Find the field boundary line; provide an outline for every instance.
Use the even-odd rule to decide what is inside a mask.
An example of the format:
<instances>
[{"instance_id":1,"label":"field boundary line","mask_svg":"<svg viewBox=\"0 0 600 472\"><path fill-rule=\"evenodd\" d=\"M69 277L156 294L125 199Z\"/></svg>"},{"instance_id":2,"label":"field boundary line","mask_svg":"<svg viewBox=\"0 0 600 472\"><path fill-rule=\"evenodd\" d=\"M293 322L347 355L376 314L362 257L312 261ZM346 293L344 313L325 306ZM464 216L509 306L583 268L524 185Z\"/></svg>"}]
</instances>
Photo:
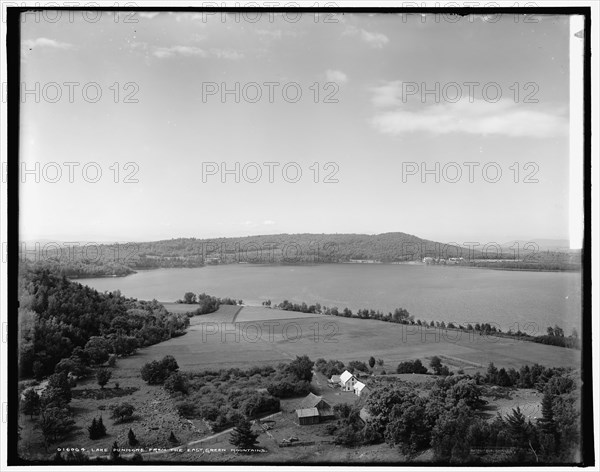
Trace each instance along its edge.
<instances>
[{"instance_id":1,"label":"field boundary line","mask_svg":"<svg viewBox=\"0 0 600 472\"><path fill-rule=\"evenodd\" d=\"M239 314L243 309L245 307L241 306L239 308L234 315L232 320L231 323L235 323L237 318Z\"/></svg>"}]
</instances>

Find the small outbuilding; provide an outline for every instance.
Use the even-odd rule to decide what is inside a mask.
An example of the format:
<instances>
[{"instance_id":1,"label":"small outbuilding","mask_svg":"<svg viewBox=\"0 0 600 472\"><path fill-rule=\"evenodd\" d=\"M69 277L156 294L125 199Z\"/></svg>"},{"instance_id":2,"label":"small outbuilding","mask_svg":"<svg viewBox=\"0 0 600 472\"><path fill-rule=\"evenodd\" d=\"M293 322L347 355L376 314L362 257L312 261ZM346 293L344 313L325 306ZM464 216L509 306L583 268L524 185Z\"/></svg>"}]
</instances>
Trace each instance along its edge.
<instances>
[{"instance_id":1,"label":"small outbuilding","mask_svg":"<svg viewBox=\"0 0 600 472\"><path fill-rule=\"evenodd\" d=\"M354 386L354 391L355 395L359 396L366 394L368 391L368 387L363 383L359 381L358 380Z\"/></svg>"},{"instance_id":2,"label":"small outbuilding","mask_svg":"<svg viewBox=\"0 0 600 472\"><path fill-rule=\"evenodd\" d=\"M320 421L328 419L334 416L331 405L320 396L314 395L313 393L309 393L300 403L296 412L298 419L300 425L320 423Z\"/></svg>"},{"instance_id":3,"label":"small outbuilding","mask_svg":"<svg viewBox=\"0 0 600 472\"><path fill-rule=\"evenodd\" d=\"M300 425L305 425L316 424L320 422L320 417L319 412L317 408L302 408L296 410L297 418L298 416L298 421Z\"/></svg>"}]
</instances>

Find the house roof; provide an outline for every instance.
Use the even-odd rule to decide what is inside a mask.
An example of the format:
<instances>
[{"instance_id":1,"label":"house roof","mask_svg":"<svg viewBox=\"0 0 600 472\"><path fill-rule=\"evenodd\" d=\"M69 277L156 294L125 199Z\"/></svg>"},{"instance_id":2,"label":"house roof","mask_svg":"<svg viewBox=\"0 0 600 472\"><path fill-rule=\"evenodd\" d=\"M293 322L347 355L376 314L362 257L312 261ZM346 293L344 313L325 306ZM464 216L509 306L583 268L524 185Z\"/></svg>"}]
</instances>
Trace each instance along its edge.
<instances>
[{"instance_id":1,"label":"house roof","mask_svg":"<svg viewBox=\"0 0 600 472\"><path fill-rule=\"evenodd\" d=\"M333 382L339 383L341 379L340 380L340 375L332 375L330 381Z\"/></svg>"},{"instance_id":2,"label":"house roof","mask_svg":"<svg viewBox=\"0 0 600 472\"><path fill-rule=\"evenodd\" d=\"M319 403L322 399L322 398L315 394L311 392L309 394L304 397L300 403L299 409L300 408L315 408Z\"/></svg>"},{"instance_id":3,"label":"house roof","mask_svg":"<svg viewBox=\"0 0 600 472\"><path fill-rule=\"evenodd\" d=\"M359 391L359 392L363 390L366 386L365 384L359 381L356 381L358 382L354 385L354 389Z\"/></svg>"},{"instance_id":4,"label":"house roof","mask_svg":"<svg viewBox=\"0 0 600 472\"><path fill-rule=\"evenodd\" d=\"M353 377L354 377L353 374L346 370L341 374L340 379L344 384Z\"/></svg>"},{"instance_id":5,"label":"house roof","mask_svg":"<svg viewBox=\"0 0 600 472\"><path fill-rule=\"evenodd\" d=\"M317 408L300 408L302 409L297 409L296 411L298 418L305 417L310 417L319 416L319 412Z\"/></svg>"}]
</instances>

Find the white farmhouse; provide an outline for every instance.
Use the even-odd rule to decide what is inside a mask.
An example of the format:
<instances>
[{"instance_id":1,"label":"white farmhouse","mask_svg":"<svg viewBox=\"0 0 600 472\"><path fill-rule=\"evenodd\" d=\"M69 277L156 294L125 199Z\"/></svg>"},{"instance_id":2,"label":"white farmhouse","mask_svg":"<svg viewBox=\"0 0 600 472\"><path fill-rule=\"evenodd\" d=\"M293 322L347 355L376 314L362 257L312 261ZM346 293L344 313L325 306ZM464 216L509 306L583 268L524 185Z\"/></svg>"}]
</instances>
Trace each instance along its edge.
<instances>
[{"instance_id":1,"label":"white farmhouse","mask_svg":"<svg viewBox=\"0 0 600 472\"><path fill-rule=\"evenodd\" d=\"M345 391L353 391L355 385L358 381L356 377L353 374L346 370L340 376L340 385L342 390Z\"/></svg>"}]
</instances>

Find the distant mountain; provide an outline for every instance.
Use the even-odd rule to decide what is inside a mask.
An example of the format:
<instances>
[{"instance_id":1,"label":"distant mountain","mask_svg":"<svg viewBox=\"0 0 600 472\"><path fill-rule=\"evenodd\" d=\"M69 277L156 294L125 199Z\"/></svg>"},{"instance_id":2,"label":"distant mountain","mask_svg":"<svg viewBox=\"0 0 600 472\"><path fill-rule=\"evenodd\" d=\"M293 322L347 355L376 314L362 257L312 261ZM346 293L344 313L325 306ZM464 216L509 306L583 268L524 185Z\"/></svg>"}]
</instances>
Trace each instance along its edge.
<instances>
[{"instance_id":1,"label":"distant mountain","mask_svg":"<svg viewBox=\"0 0 600 472\"><path fill-rule=\"evenodd\" d=\"M535 239L523 240L513 240L505 243L500 246L507 248L519 244L519 247L523 248L525 244L536 244L540 251L570 251L570 241L567 239L547 239L541 238Z\"/></svg>"},{"instance_id":2,"label":"distant mountain","mask_svg":"<svg viewBox=\"0 0 600 472\"><path fill-rule=\"evenodd\" d=\"M40 263L53 266L61 273L72 277L124 275L136 269L188 267L199 267L208 264L256 263L267 264L367 263L406 263L425 262L431 264L455 264L508 269L549 270L577 269L579 262L575 253L568 251L551 251L537 247L524 247L527 241L519 242L519 251L514 251L515 242L504 245L499 251L492 247L484 254L482 246L473 247L451 245L421 238L407 233L395 232L374 235L360 234L283 234L209 239L181 238L149 242L98 245L92 250L77 249L69 255L50 252Z\"/></svg>"}]
</instances>

